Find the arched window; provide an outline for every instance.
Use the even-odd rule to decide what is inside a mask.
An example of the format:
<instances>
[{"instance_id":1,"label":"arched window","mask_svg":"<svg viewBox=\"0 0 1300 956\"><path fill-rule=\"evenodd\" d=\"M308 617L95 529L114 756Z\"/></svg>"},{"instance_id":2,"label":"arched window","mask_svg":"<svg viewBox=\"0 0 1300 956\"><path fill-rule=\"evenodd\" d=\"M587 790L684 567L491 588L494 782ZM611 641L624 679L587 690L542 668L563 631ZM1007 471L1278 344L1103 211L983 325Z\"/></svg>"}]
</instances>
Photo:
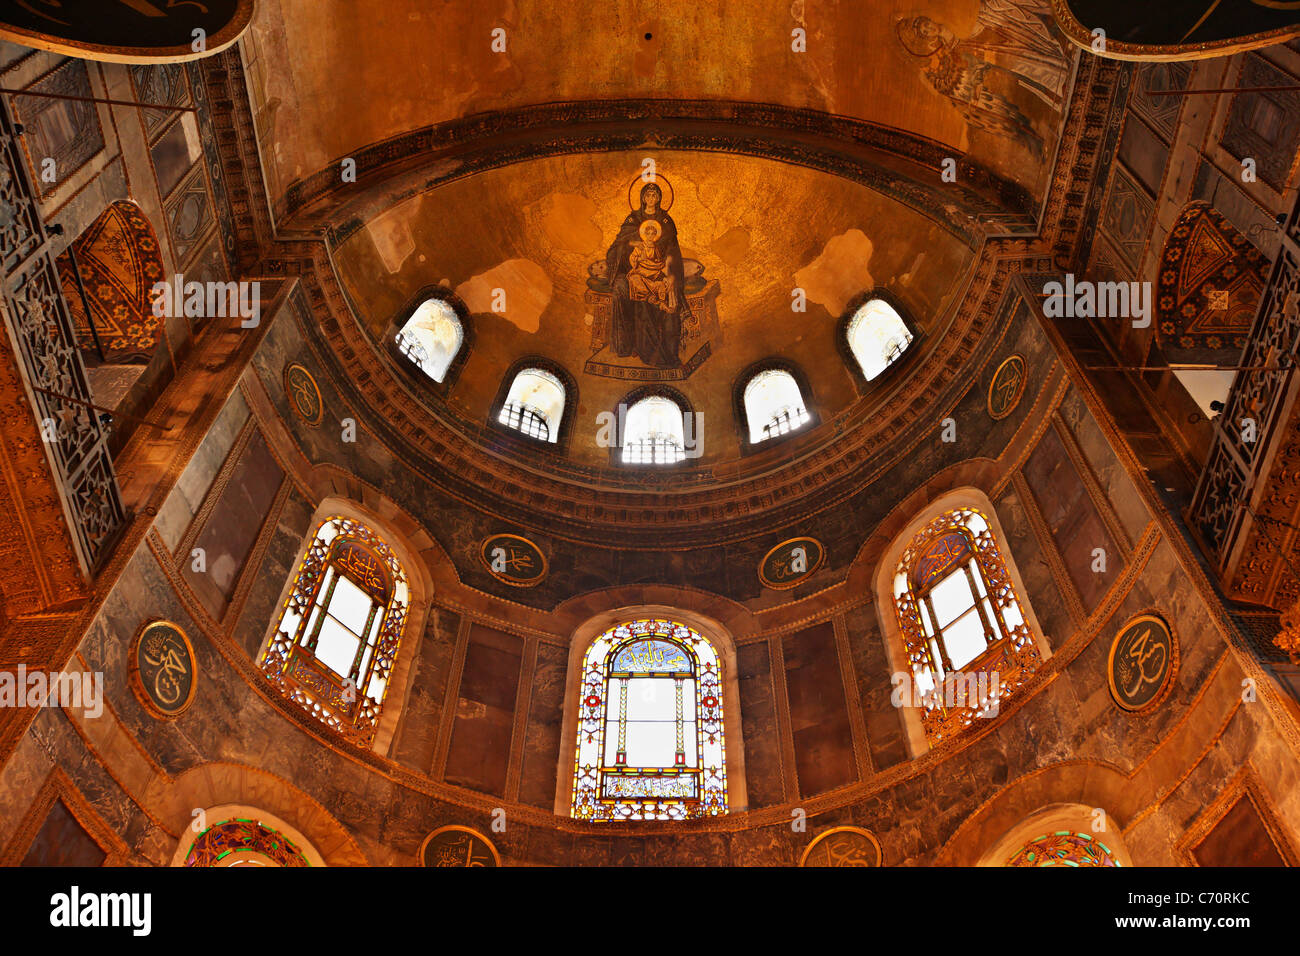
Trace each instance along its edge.
<instances>
[{"instance_id":1,"label":"arched window","mask_svg":"<svg viewBox=\"0 0 1300 956\"><path fill-rule=\"evenodd\" d=\"M685 457L685 441L682 408L668 397L653 395L639 400L628 409L622 427L622 462L634 464L669 464L682 461Z\"/></svg>"},{"instance_id":2,"label":"arched window","mask_svg":"<svg viewBox=\"0 0 1300 956\"><path fill-rule=\"evenodd\" d=\"M982 854L977 865L997 867L1041 867L1048 866L1121 868L1134 865L1122 835L1123 828L1117 819L1098 806L1075 803L1056 803L1043 807L1022 819Z\"/></svg>"},{"instance_id":3,"label":"arched window","mask_svg":"<svg viewBox=\"0 0 1300 956\"><path fill-rule=\"evenodd\" d=\"M297 845L279 832L254 819L230 819L207 828L193 841L182 865L188 867L225 867L248 866L275 867L307 867L311 865Z\"/></svg>"},{"instance_id":4,"label":"arched window","mask_svg":"<svg viewBox=\"0 0 1300 956\"><path fill-rule=\"evenodd\" d=\"M557 442L566 399L565 387L555 374L539 368L526 368L517 373L498 415L498 422L531 437L552 443Z\"/></svg>"},{"instance_id":5,"label":"arched window","mask_svg":"<svg viewBox=\"0 0 1300 956\"><path fill-rule=\"evenodd\" d=\"M774 368L762 371L752 377L745 388L743 399L751 444L794 431L810 420L798 383L787 370Z\"/></svg>"},{"instance_id":6,"label":"arched window","mask_svg":"<svg viewBox=\"0 0 1300 956\"><path fill-rule=\"evenodd\" d=\"M999 703L1025 682L1041 659L1006 566L985 516L970 506L944 512L921 529L903 552L894 577L893 590L897 615L912 674L914 692L922 708L922 726L932 744L953 736L981 715L993 716Z\"/></svg>"},{"instance_id":7,"label":"arched window","mask_svg":"<svg viewBox=\"0 0 1300 956\"><path fill-rule=\"evenodd\" d=\"M373 741L401 639L410 599L406 575L391 547L365 525L353 519L336 516L323 520L300 566L272 638L260 662L261 670L281 691L332 728L368 747Z\"/></svg>"},{"instance_id":8,"label":"arched window","mask_svg":"<svg viewBox=\"0 0 1300 956\"><path fill-rule=\"evenodd\" d=\"M572 804L572 817L585 821L685 819L726 814L727 802L721 663L713 646L691 627L667 620L644 619L615 626L597 637L584 656L578 715L578 735Z\"/></svg>"},{"instance_id":9,"label":"arched window","mask_svg":"<svg viewBox=\"0 0 1300 956\"><path fill-rule=\"evenodd\" d=\"M876 298L870 300L857 309L847 326L846 333L848 344L861 369L863 375L869 381L875 378L900 357L912 341L912 335L906 324L894 308L882 299Z\"/></svg>"},{"instance_id":10,"label":"arched window","mask_svg":"<svg viewBox=\"0 0 1300 956\"><path fill-rule=\"evenodd\" d=\"M464 330L460 320L451 304L444 299L432 298L421 304L397 333L396 340L399 351L433 380L442 384L450 366L463 346Z\"/></svg>"},{"instance_id":11,"label":"arched window","mask_svg":"<svg viewBox=\"0 0 1300 956\"><path fill-rule=\"evenodd\" d=\"M1080 867L1118 867L1122 865L1115 857L1110 847L1101 839L1088 834L1063 830L1041 835L1025 843L1004 864L1009 867L1034 867L1057 866Z\"/></svg>"}]
</instances>

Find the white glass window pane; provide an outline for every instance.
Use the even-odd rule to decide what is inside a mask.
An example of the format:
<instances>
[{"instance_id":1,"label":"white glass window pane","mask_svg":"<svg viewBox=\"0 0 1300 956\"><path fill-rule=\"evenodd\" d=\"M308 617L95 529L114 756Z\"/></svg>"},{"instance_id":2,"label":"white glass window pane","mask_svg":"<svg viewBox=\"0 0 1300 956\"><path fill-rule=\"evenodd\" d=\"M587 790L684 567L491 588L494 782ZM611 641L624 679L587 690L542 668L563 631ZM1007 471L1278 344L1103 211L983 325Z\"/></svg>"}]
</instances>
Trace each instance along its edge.
<instances>
[{"instance_id":1,"label":"white glass window pane","mask_svg":"<svg viewBox=\"0 0 1300 956\"><path fill-rule=\"evenodd\" d=\"M983 624L978 612L973 608L968 613L946 627L943 632L944 645L951 663L955 669L960 669L984 652L987 646Z\"/></svg>"},{"instance_id":2,"label":"white glass window pane","mask_svg":"<svg viewBox=\"0 0 1300 956\"><path fill-rule=\"evenodd\" d=\"M676 722L659 722L629 721L626 726L627 765L631 767L671 767L675 766L676 742Z\"/></svg>"},{"instance_id":3,"label":"white glass window pane","mask_svg":"<svg viewBox=\"0 0 1300 956\"><path fill-rule=\"evenodd\" d=\"M636 403L628 409L623 424L622 444L623 448L622 461L629 463L673 463L684 459L684 429L681 408L670 399L660 396L650 396Z\"/></svg>"},{"instance_id":4,"label":"white glass window pane","mask_svg":"<svg viewBox=\"0 0 1300 956\"><path fill-rule=\"evenodd\" d=\"M1002 615L1006 625L1009 630L1013 630L1025 622L1018 605L1015 601L1011 601L1007 606L1002 609Z\"/></svg>"},{"instance_id":5,"label":"white glass window pane","mask_svg":"<svg viewBox=\"0 0 1300 956\"><path fill-rule=\"evenodd\" d=\"M368 685L365 689L366 696L378 702L382 701L385 687L386 687L386 680L381 677L374 677L369 681Z\"/></svg>"},{"instance_id":6,"label":"white glass window pane","mask_svg":"<svg viewBox=\"0 0 1300 956\"><path fill-rule=\"evenodd\" d=\"M358 636L364 634L372 602L369 596L344 576L340 576L333 590L328 611L336 620Z\"/></svg>"},{"instance_id":7,"label":"white glass window pane","mask_svg":"<svg viewBox=\"0 0 1300 956\"><path fill-rule=\"evenodd\" d=\"M911 341L911 335L901 317L889 304L879 299L874 299L861 306L850 321L847 330L848 343L862 370L864 376L869 380L876 377L901 356Z\"/></svg>"},{"instance_id":8,"label":"white glass window pane","mask_svg":"<svg viewBox=\"0 0 1300 956\"><path fill-rule=\"evenodd\" d=\"M617 719L607 720L605 728L604 751L604 765L610 767L616 766L616 755L618 747L619 727Z\"/></svg>"},{"instance_id":9,"label":"white glass window pane","mask_svg":"<svg viewBox=\"0 0 1300 956\"><path fill-rule=\"evenodd\" d=\"M698 767L697 747L698 741L698 732L696 724L692 721L684 724L683 731L683 748L685 756L685 767Z\"/></svg>"},{"instance_id":10,"label":"white glass window pane","mask_svg":"<svg viewBox=\"0 0 1300 956\"><path fill-rule=\"evenodd\" d=\"M986 596L987 593L982 574L975 558L972 557L968 565L972 576L975 581L978 594L981 597Z\"/></svg>"},{"instance_id":11,"label":"white glass window pane","mask_svg":"<svg viewBox=\"0 0 1300 956\"><path fill-rule=\"evenodd\" d=\"M798 384L787 371L776 369L769 369L754 376L747 385L744 394L744 405L749 428L750 441L754 443L795 430L808 421L806 409Z\"/></svg>"},{"instance_id":12,"label":"white glass window pane","mask_svg":"<svg viewBox=\"0 0 1300 956\"><path fill-rule=\"evenodd\" d=\"M929 598L933 607L938 626L943 629L958 616L974 606L976 598L971 592L969 582L964 571L959 568L940 581L930 592Z\"/></svg>"},{"instance_id":13,"label":"white glass window pane","mask_svg":"<svg viewBox=\"0 0 1300 956\"><path fill-rule=\"evenodd\" d=\"M350 672L360 641L356 636L350 633L329 617L326 617L321 627L315 653L317 659L341 677L346 677Z\"/></svg>"},{"instance_id":14,"label":"white glass window pane","mask_svg":"<svg viewBox=\"0 0 1300 956\"><path fill-rule=\"evenodd\" d=\"M366 687L367 670L373 653L373 646L367 645L363 652L361 662L358 671L358 688L364 690Z\"/></svg>"},{"instance_id":15,"label":"white glass window pane","mask_svg":"<svg viewBox=\"0 0 1300 956\"><path fill-rule=\"evenodd\" d=\"M398 349L435 381L442 382L452 362L463 344L463 329L454 309L443 299L431 299L422 304L405 324L397 336Z\"/></svg>"},{"instance_id":16,"label":"white glass window pane","mask_svg":"<svg viewBox=\"0 0 1300 956\"><path fill-rule=\"evenodd\" d=\"M627 715L629 720L657 720L676 721L676 702L674 686L675 681L671 679L643 678L633 678L628 680Z\"/></svg>"},{"instance_id":17,"label":"white glass window pane","mask_svg":"<svg viewBox=\"0 0 1300 956\"><path fill-rule=\"evenodd\" d=\"M553 443L558 440L559 426L565 406L565 389L557 377L551 373L541 369L524 369L516 375L498 417L500 422ZM545 434L535 434L533 429L528 427L530 415L538 417L545 426Z\"/></svg>"}]
</instances>

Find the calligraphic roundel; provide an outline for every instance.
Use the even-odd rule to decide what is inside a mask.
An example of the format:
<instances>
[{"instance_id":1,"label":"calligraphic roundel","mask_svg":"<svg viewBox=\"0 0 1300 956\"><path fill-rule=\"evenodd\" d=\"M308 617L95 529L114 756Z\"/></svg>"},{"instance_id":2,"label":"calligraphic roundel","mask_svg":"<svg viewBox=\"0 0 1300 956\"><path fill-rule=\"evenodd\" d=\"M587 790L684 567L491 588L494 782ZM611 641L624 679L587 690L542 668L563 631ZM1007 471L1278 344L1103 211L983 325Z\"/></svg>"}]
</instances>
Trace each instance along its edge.
<instances>
[{"instance_id":1,"label":"calligraphic roundel","mask_svg":"<svg viewBox=\"0 0 1300 956\"><path fill-rule=\"evenodd\" d=\"M163 279L164 269L158 238L148 220L135 202L123 200L112 203L72 244L87 299L82 298L69 254L59 258L61 284L75 324L79 347L93 349L97 340L109 364L146 364L157 346L159 319L154 313L153 286ZM84 302L89 301L90 315L86 310Z\"/></svg>"}]
</instances>

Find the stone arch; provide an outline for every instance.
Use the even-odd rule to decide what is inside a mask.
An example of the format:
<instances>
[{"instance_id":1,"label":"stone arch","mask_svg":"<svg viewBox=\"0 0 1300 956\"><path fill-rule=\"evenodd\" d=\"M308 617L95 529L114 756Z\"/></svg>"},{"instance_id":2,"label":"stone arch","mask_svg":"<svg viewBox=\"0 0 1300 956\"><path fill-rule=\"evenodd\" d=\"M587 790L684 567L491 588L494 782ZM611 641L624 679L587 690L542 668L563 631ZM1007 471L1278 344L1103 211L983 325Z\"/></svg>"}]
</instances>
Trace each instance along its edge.
<instances>
[{"instance_id":1,"label":"stone arch","mask_svg":"<svg viewBox=\"0 0 1300 956\"><path fill-rule=\"evenodd\" d=\"M723 669L723 710L728 803L728 815L748 810L735 636L723 622L698 609L695 605L707 603L691 599L698 596L679 588L673 605L648 603L609 607L589 616L573 628L566 671L561 744L558 762L554 811L557 816L569 818L572 804L574 768L577 750L578 703L586 651L601 634L618 623L648 617L669 618L691 627L708 640L717 653Z\"/></svg>"}]
</instances>

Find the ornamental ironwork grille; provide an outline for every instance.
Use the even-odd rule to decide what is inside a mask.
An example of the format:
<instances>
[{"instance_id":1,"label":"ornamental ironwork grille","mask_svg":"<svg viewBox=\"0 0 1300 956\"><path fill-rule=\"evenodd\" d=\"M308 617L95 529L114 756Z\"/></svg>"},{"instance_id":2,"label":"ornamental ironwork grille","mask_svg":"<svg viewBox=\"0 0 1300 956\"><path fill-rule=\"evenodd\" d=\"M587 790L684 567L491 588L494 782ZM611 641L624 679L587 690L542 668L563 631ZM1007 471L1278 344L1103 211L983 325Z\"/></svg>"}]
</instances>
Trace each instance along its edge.
<instances>
[{"instance_id":1,"label":"ornamental ironwork grille","mask_svg":"<svg viewBox=\"0 0 1300 956\"><path fill-rule=\"evenodd\" d=\"M364 747L372 744L399 647L409 606L409 590L404 570L391 548L363 523L337 515L322 521L299 568L274 635L260 663L263 673L288 697L336 731Z\"/></svg>"},{"instance_id":2,"label":"ornamental ironwork grille","mask_svg":"<svg viewBox=\"0 0 1300 956\"><path fill-rule=\"evenodd\" d=\"M673 464L685 460L685 451L682 443L668 435L652 435L646 437L629 441L624 444L622 450L622 462L630 464Z\"/></svg>"},{"instance_id":3,"label":"ornamental ironwork grille","mask_svg":"<svg viewBox=\"0 0 1300 956\"><path fill-rule=\"evenodd\" d=\"M893 586L897 615L912 674L913 686L921 702L923 728L932 744L946 740L970 725L977 717L996 715L998 704L1026 682L1041 659L987 519L975 508L959 508L939 515L915 536L902 555Z\"/></svg>"},{"instance_id":4,"label":"ornamental ironwork grille","mask_svg":"<svg viewBox=\"0 0 1300 956\"><path fill-rule=\"evenodd\" d=\"M639 820L676 820L725 815L727 807L721 664L711 643L689 626L666 620L641 619L613 627L595 639L584 658L578 713L578 735L571 816L584 821Z\"/></svg>"},{"instance_id":5,"label":"ornamental ironwork grille","mask_svg":"<svg viewBox=\"0 0 1300 956\"><path fill-rule=\"evenodd\" d=\"M1011 867L1032 867L1055 866L1084 867L1122 867L1108 846L1090 835L1063 830L1037 837L1020 848L1004 865Z\"/></svg>"},{"instance_id":6,"label":"ornamental ironwork grille","mask_svg":"<svg viewBox=\"0 0 1300 956\"><path fill-rule=\"evenodd\" d=\"M804 408L786 408L775 414L769 423L764 426L764 438L770 438L789 433L800 427L808 421L808 416Z\"/></svg>"},{"instance_id":7,"label":"ornamental ironwork grille","mask_svg":"<svg viewBox=\"0 0 1300 956\"><path fill-rule=\"evenodd\" d=\"M544 413L523 404L508 404L502 406L498 419L500 423L533 438L545 441L550 441L550 425Z\"/></svg>"}]
</instances>

